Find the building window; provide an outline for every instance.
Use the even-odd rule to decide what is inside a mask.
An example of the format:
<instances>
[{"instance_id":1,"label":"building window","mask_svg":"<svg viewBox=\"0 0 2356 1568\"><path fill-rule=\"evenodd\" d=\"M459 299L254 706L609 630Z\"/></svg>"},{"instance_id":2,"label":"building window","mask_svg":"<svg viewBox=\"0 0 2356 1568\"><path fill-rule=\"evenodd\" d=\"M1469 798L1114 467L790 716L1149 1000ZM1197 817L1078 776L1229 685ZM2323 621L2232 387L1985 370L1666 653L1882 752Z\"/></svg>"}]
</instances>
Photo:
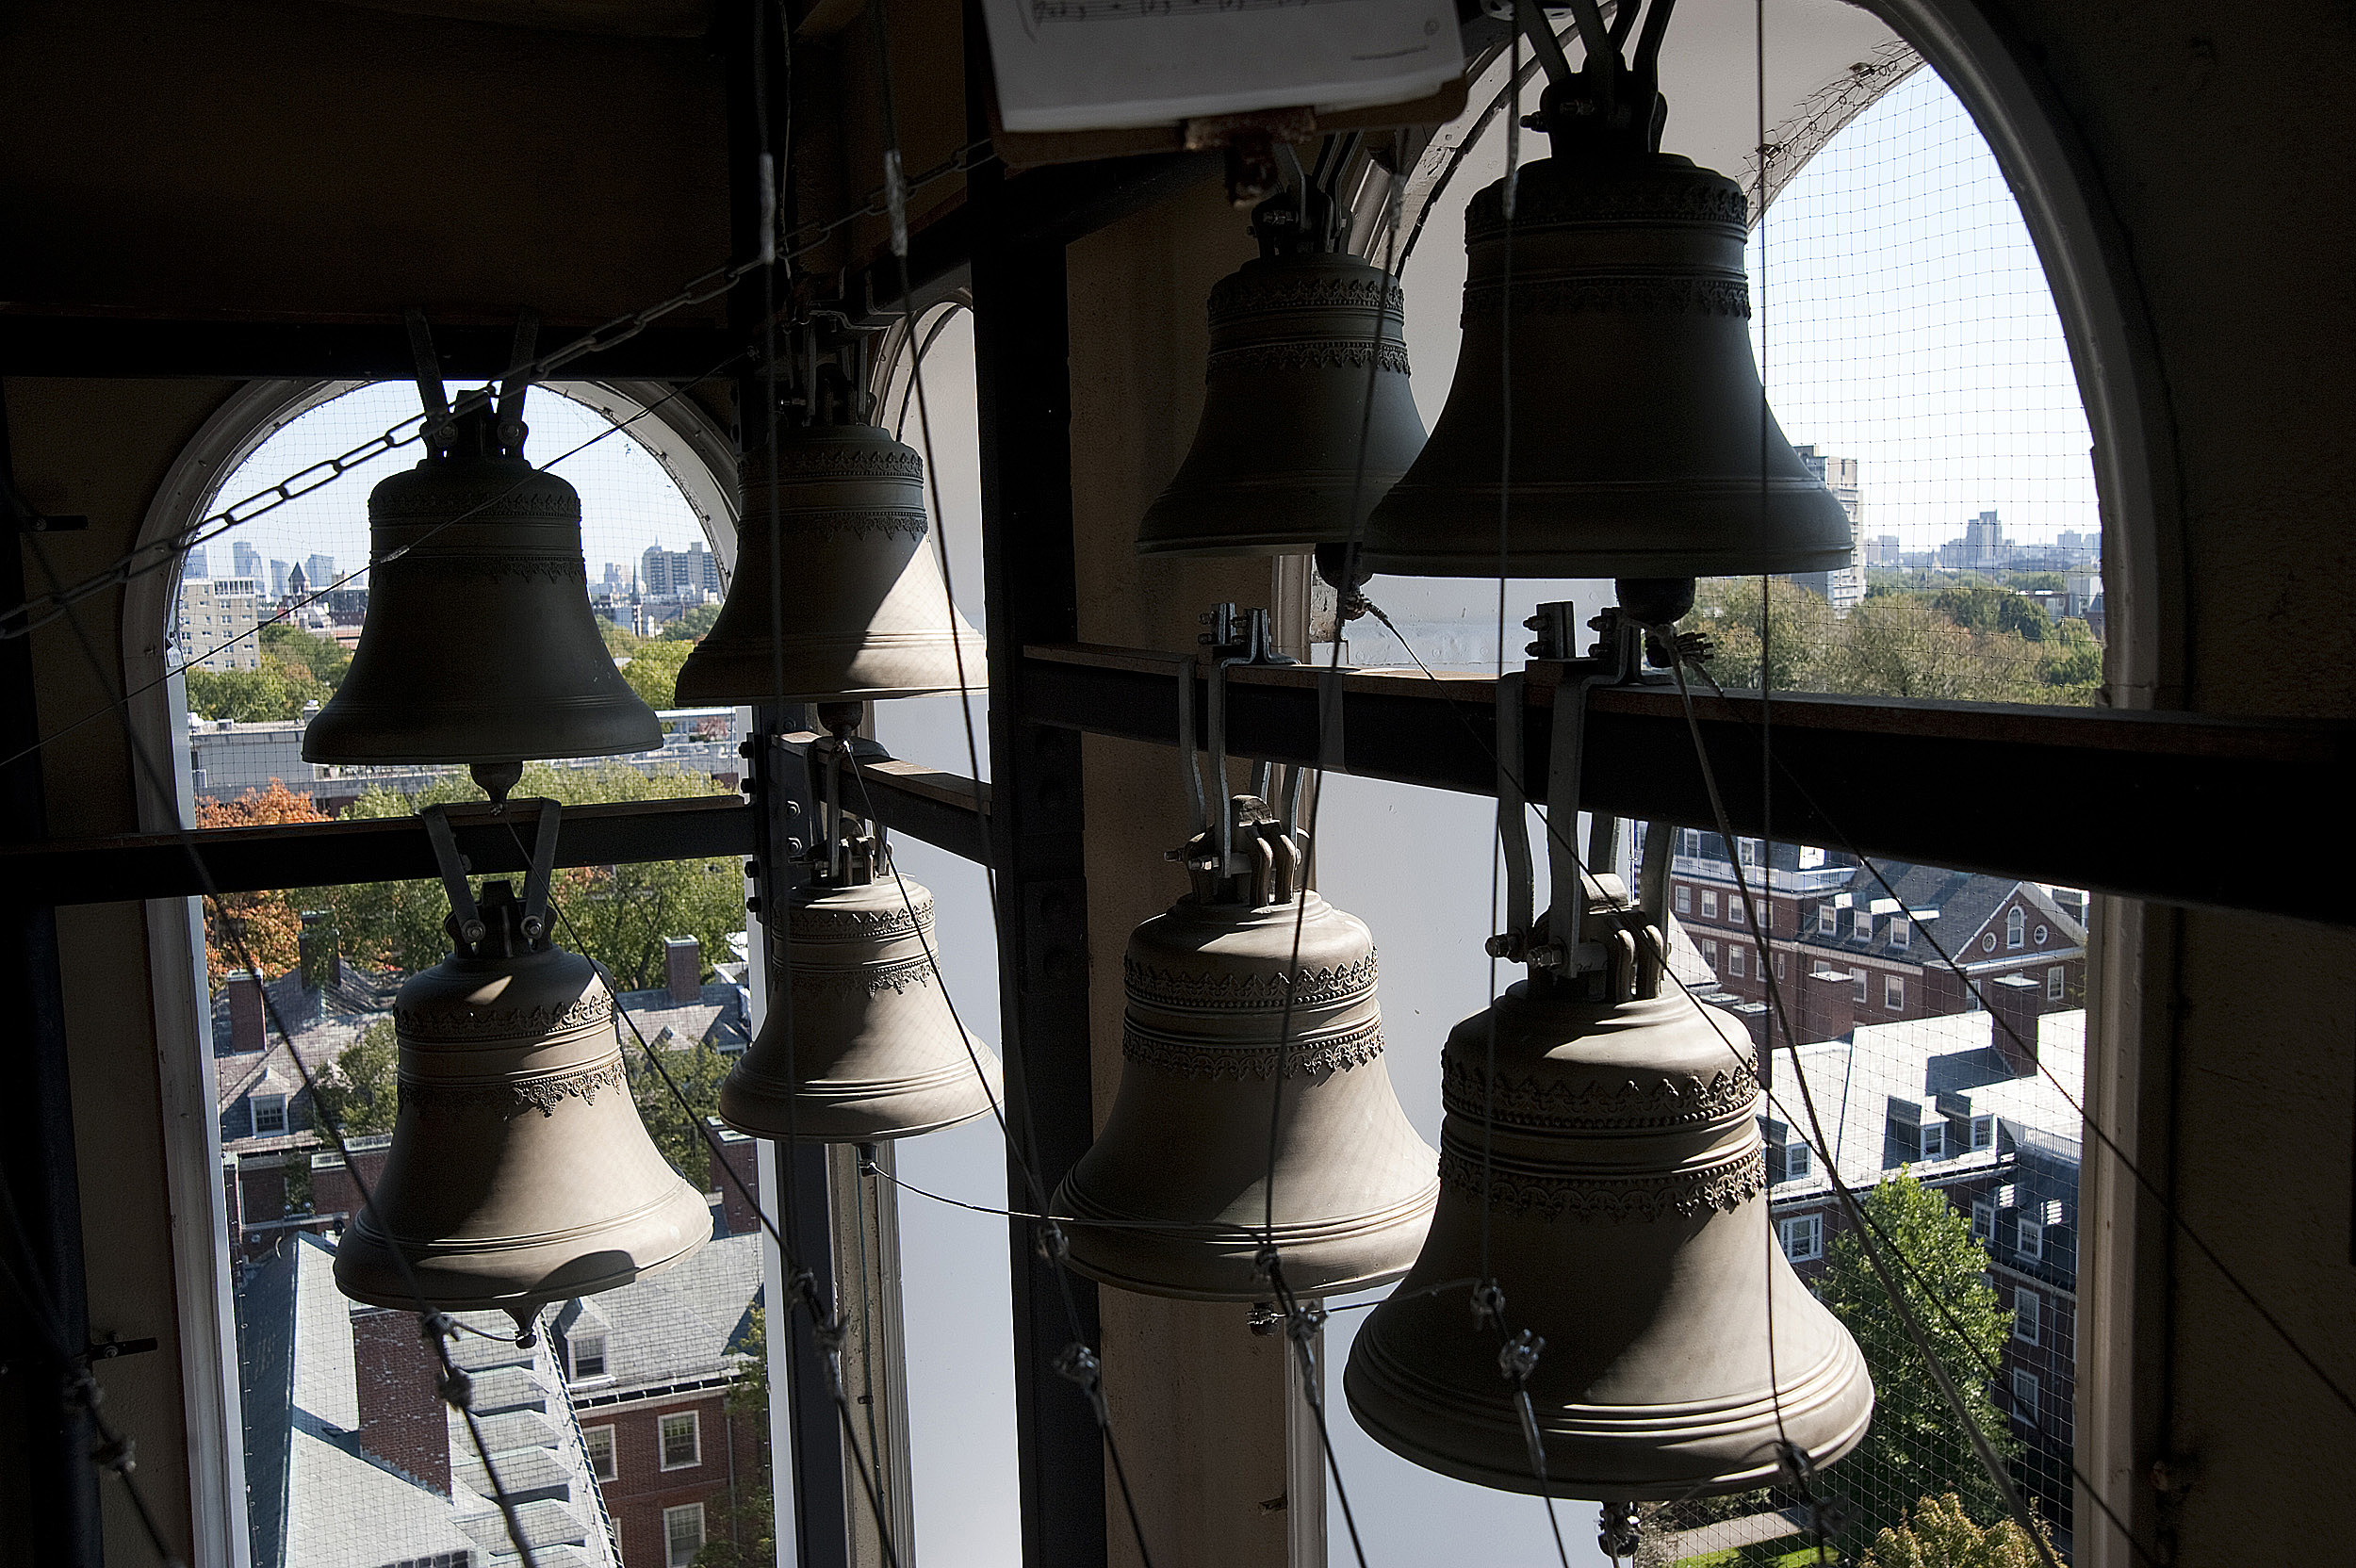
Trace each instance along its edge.
<instances>
[{"instance_id":1,"label":"building window","mask_svg":"<svg viewBox=\"0 0 2356 1568\"><path fill-rule=\"evenodd\" d=\"M1719 904L1717 891L1710 890L1703 890L1700 894L1700 913L1704 919L1717 919L1719 912Z\"/></svg>"},{"instance_id":2,"label":"building window","mask_svg":"<svg viewBox=\"0 0 2356 1568\"><path fill-rule=\"evenodd\" d=\"M2016 906L2007 913L2005 944L2008 950L2017 950L2025 946L2025 934L2026 921L2025 912Z\"/></svg>"},{"instance_id":3,"label":"building window","mask_svg":"<svg viewBox=\"0 0 2356 1568\"><path fill-rule=\"evenodd\" d=\"M1985 1242L1992 1237L1996 1210L1993 1200L1988 1199L1974 1199L1971 1205L1971 1230L1975 1239Z\"/></svg>"},{"instance_id":4,"label":"building window","mask_svg":"<svg viewBox=\"0 0 2356 1568\"><path fill-rule=\"evenodd\" d=\"M2016 1370L2012 1375L2013 1413L2015 1418L2032 1426L2037 1424L2040 1389L2039 1380L2035 1374L2024 1370Z\"/></svg>"},{"instance_id":5,"label":"building window","mask_svg":"<svg viewBox=\"0 0 2356 1568\"><path fill-rule=\"evenodd\" d=\"M667 1568L690 1568L706 1543L704 1507L700 1502L663 1510Z\"/></svg>"},{"instance_id":6,"label":"building window","mask_svg":"<svg viewBox=\"0 0 2356 1568\"><path fill-rule=\"evenodd\" d=\"M1804 1141L1791 1140L1780 1145L1782 1167L1781 1181L1794 1182L1808 1179L1812 1173L1812 1152Z\"/></svg>"},{"instance_id":7,"label":"building window","mask_svg":"<svg viewBox=\"0 0 2356 1568\"><path fill-rule=\"evenodd\" d=\"M604 1376L607 1372L607 1335L600 1330L580 1327L567 1335L572 1380L581 1380Z\"/></svg>"},{"instance_id":8,"label":"building window","mask_svg":"<svg viewBox=\"0 0 2356 1568\"><path fill-rule=\"evenodd\" d=\"M1699 858L1701 855L1700 835L1698 830L1689 828L1681 831L1681 854L1690 858Z\"/></svg>"},{"instance_id":9,"label":"building window","mask_svg":"<svg viewBox=\"0 0 2356 1568\"><path fill-rule=\"evenodd\" d=\"M2041 949L2049 939L2049 928L2043 924L2038 924L2033 934L2033 939L2036 944Z\"/></svg>"},{"instance_id":10,"label":"building window","mask_svg":"<svg viewBox=\"0 0 2356 1568\"><path fill-rule=\"evenodd\" d=\"M2048 1000L2059 1001L2064 999L2066 992L2066 966L2053 966L2048 969L2046 978L2046 995Z\"/></svg>"},{"instance_id":11,"label":"building window","mask_svg":"<svg viewBox=\"0 0 2356 1568\"><path fill-rule=\"evenodd\" d=\"M1885 976L1884 1004L1886 1010L1902 1011L1906 1004L1905 980L1898 975Z\"/></svg>"},{"instance_id":12,"label":"building window","mask_svg":"<svg viewBox=\"0 0 2356 1568\"><path fill-rule=\"evenodd\" d=\"M695 1466L700 1463L698 1419L697 1413L690 1411L662 1416L660 1422L660 1447L661 1468L665 1471Z\"/></svg>"},{"instance_id":13,"label":"building window","mask_svg":"<svg viewBox=\"0 0 2356 1568\"><path fill-rule=\"evenodd\" d=\"M1730 942L1727 947L1726 957L1727 973L1733 977L1744 977L1746 971L1746 950L1738 943Z\"/></svg>"},{"instance_id":14,"label":"building window","mask_svg":"<svg viewBox=\"0 0 2356 1568\"><path fill-rule=\"evenodd\" d=\"M1787 972L1787 954L1779 951L1774 955L1775 964L1775 972L1777 979L1785 979Z\"/></svg>"},{"instance_id":15,"label":"building window","mask_svg":"<svg viewBox=\"0 0 2356 1568\"><path fill-rule=\"evenodd\" d=\"M1967 977L1965 983L1965 1012L1976 1012L1982 1010L1982 1001L1977 985Z\"/></svg>"},{"instance_id":16,"label":"building window","mask_svg":"<svg viewBox=\"0 0 2356 1568\"><path fill-rule=\"evenodd\" d=\"M1995 1124L1996 1119L1992 1114L1974 1117L1971 1119L1971 1149L1975 1152L1992 1149L1996 1143ZM1979 1229L1975 1220L1975 1233Z\"/></svg>"},{"instance_id":17,"label":"building window","mask_svg":"<svg viewBox=\"0 0 2356 1568\"><path fill-rule=\"evenodd\" d=\"M1994 931L1983 932L1980 943L1983 951L1991 953L1995 950L1997 939Z\"/></svg>"},{"instance_id":18,"label":"building window","mask_svg":"<svg viewBox=\"0 0 2356 1568\"><path fill-rule=\"evenodd\" d=\"M1676 887L1674 895L1676 912L1681 915L1690 914L1692 910L1692 890L1688 887L1680 883Z\"/></svg>"},{"instance_id":19,"label":"building window","mask_svg":"<svg viewBox=\"0 0 2356 1568\"><path fill-rule=\"evenodd\" d=\"M1794 1263L1816 1260L1822 1256L1822 1217L1817 1215L1806 1215L1778 1221L1779 1239L1789 1260Z\"/></svg>"},{"instance_id":20,"label":"building window","mask_svg":"<svg viewBox=\"0 0 2356 1568\"><path fill-rule=\"evenodd\" d=\"M1746 868L1755 868L1760 864L1761 845L1759 840L1738 838L1737 841L1740 863Z\"/></svg>"},{"instance_id":21,"label":"building window","mask_svg":"<svg viewBox=\"0 0 2356 1568\"><path fill-rule=\"evenodd\" d=\"M1911 923L1906 916L1894 916L1890 922L1889 934L1890 946L1901 951L1909 950Z\"/></svg>"},{"instance_id":22,"label":"building window","mask_svg":"<svg viewBox=\"0 0 2356 1568\"><path fill-rule=\"evenodd\" d=\"M1939 1121L1922 1124L1919 1131L1919 1157L1925 1162L1945 1158L1945 1123Z\"/></svg>"},{"instance_id":23,"label":"building window","mask_svg":"<svg viewBox=\"0 0 2356 1568\"><path fill-rule=\"evenodd\" d=\"M1873 915L1868 907L1857 907L1853 912L1853 936L1856 940L1871 941Z\"/></svg>"},{"instance_id":24,"label":"building window","mask_svg":"<svg viewBox=\"0 0 2356 1568\"><path fill-rule=\"evenodd\" d=\"M2036 1260L2042 1258L2043 1228L2041 1217L2034 1215L2024 1215L2018 1217L2016 1225L2016 1243L2019 1253L2025 1259Z\"/></svg>"},{"instance_id":25,"label":"building window","mask_svg":"<svg viewBox=\"0 0 2356 1568\"><path fill-rule=\"evenodd\" d=\"M1839 910L1831 903L1818 906L1817 917L1818 930L1821 935L1832 936L1838 934Z\"/></svg>"},{"instance_id":26,"label":"building window","mask_svg":"<svg viewBox=\"0 0 2356 1568\"><path fill-rule=\"evenodd\" d=\"M1868 1001L1868 976L1866 972L1860 969L1853 969L1850 973L1854 988L1854 1000L1859 1004Z\"/></svg>"},{"instance_id":27,"label":"building window","mask_svg":"<svg viewBox=\"0 0 2356 1568\"><path fill-rule=\"evenodd\" d=\"M582 1429L582 1437L594 1477L600 1481L612 1481L617 1478L617 1468L614 1427L609 1425Z\"/></svg>"},{"instance_id":28,"label":"building window","mask_svg":"<svg viewBox=\"0 0 2356 1568\"><path fill-rule=\"evenodd\" d=\"M2014 1291L2015 1320L2013 1336L2024 1344L2035 1346L2040 1344L2041 1327L2041 1298L2034 1292L2024 1288Z\"/></svg>"},{"instance_id":29,"label":"building window","mask_svg":"<svg viewBox=\"0 0 2356 1568\"><path fill-rule=\"evenodd\" d=\"M286 1129L286 1098L283 1094L255 1094L249 1098L254 1135L259 1136L283 1134Z\"/></svg>"}]
</instances>

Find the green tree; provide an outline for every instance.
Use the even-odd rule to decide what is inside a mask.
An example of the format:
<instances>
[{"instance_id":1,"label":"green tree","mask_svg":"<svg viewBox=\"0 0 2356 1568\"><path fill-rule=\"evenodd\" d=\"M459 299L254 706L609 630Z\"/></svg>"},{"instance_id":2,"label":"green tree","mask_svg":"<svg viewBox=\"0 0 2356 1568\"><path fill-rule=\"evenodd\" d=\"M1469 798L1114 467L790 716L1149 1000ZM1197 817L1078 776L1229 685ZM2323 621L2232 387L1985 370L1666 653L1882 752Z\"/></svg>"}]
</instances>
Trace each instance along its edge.
<instances>
[{"instance_id":1,"label":"green tree","mask_svg":"<svg viewBox=\"0 0 2356 1568\"><path fill-rule=\"evenodd\" d=\"M259 634L263 656L288 670L303 670L329 689L338 685L351 665L351 657L337 643L280 621L264 624Z\"/></svg>"},{"instance_id":2,"label":"green tree","mask_svg":"<svg viewBox=\"0 0 2356 1568\"><path fill-rule=\"evenodd\" d=\"M391 1020L381 1020L367 1027L360 1038L346 1047L327 1068L317 1075L317 1098L327 1117L348 1136L392 1132L398 1107L398 1054L395 1026Z\"/></svg>"},{"instance_id":3,"label":"green tree","mask_svg":"<svg viewBox=\"0 0 2356 1568\"><path fill-rule=\"evenodd\" d=\"M1910 1518L1878 1531L1858 1568L2037 1568L2043 1560L2030 1533L2007 1517L1985 1527L1973 1522L1955 1493L1922 1497ZM2051 1537L2039 1521L2039 1531Z\"/></svg>"},{"instance_id":4,"label":"green tree","mask_svg":"<svg viewBox=\"0 0 2356 1568\"><path fill-rule=\"evenodd\" d=\"M1822 690L1847 694L1981 701L2041 701L2050 699L2036 673L2037 650L2017 633L1975 632L1956 624L1922 595L1888 593L1870 596L1848 613L1839 638L1821 660Z\"/></svg>"},{"instance_id":5,"label":"green tree","mask_svg":"<svg viewBox=\"0 0 2356 1568\"><path fill-rule=\"evenodd\" d=\"M724 1407L730 1420L754 1433L756 1453L753 1466L725 1495L709 1506L707 1542L694 1561L695 1568L753 1568L777 1562L772 1472L768 1441L770 1390L764 1306L755 1305L747 1315L746 1327L729 1349L738 1356L737 1374L724 1396Z\"/></svg>"},{"instance_id":6,"label":"green tree","mask_svg":"<svg viewBox=\"0 0 2356 1568\"><path fill-rule=\"evenodd\" d=\"M719 1088L728 1070L728 1061L705 1039L682 1049L658 1038L648 1043L663 1055L663 1071L658 1071L626 1023L622 1046L634 1101L651 1139L676 1171L699 1191L709 1190L712 1179L710 1146L704 1137L703 1118L717 1114Z\"/></svg>"},{"instance_id":7,"label":"green tree","mask_svg":"<svg viewBox=\"0 0 2356 1568\"><path fill-rule=\"evenodd\" d=\"M677 708L676 681L680 667L695 645L692 643L657 641L642 644L619 668L624 678L648 706L660 710Z\"/></svg>"},{"instance_id":8,"label":"green tree","mask_svg":"<svg viewBox=\"0 0 2356 1568\"><path fill-rule=\"evenodd\" d=\"M646 639L600 615L597 618L599 631L609 655L618 660L628 656L646 644Z\"/></svg>"},{"instance_id":9,"label":"green tree","mask_svg":"<svg viewBox=\"0 0 2356 1568\"><path fill-rule=\"evenodd\" d=\"M744 926L743 882L735 862L693 861L559 869L551 884L551 900L563 919L553 933L558 943L599 962L622 990L653 987L664 978L663 939L694 936L710 962ZM451 947L443 923L450 911L446 893L436 879L343 887L319 895L334 910L347 954L370 965L412 972L438 963ZM620 762L565 769L534 762L525 767L515 796L554 798L569 806L724 792L707 775L666 768L649 776ZM469 779L454 773L413 797L371 790L345 809L346 819L408 816L425 805L481 798Z\"/></svg>"},{"instance_id":10,"label":"green tree","mask_svg":"<svg viewBox=\"0 0 2356 1568\"><path fill-rule=\"evenodd\" d=\"M1981 1464L1962 1421L1945 1400L1872 1266L1857 1233L1843 1229L1829 1248L1817 1293L1858 1343L1877 1391L1874 1416L1861 1444L1831 1472L1833 1484L1850 1500L1856 1518L1842 1533L1852 1553L1881 1531L1904 1527L1907 1500L1955 1495L1970 1517L1994 1522L2007 1513L2001 1493ZM2011 1331L2011 1318L1984 1277L1991 1262L1963 1217L1942 1196L1901 1171L1862 1197L1859 1204L1892 1247L1911 1266L1885 1258L1925 1340L1961 1396L1971 1419L2007 1461L2020 1449L1990 1397L1987 1368L1998 1365Z\"/></svg>"},{"instance_id":11,"label":"green tree","mask_svg":"<svg viewBox=\"0 0 2356 1568\"><path fill-rule=\"evenodd\" d=\"M1762 645L1766 654L1768 685L1781 691L1820 689L1820 664L1827 646L1836 640L1839 622L1830 605L1821 596L1782 578L1763 580L1769 588L1762 598L1762 580L1757 577L1705 579L1697 583L1694 607L1681 626L1708 632L1714 648L1705 666L1715 682L1726 688L1759 689ZM1762 602L1769 612L1762 644Z\"/></svg>"},{"instance_id":12,"label":"green tree","mask_svg":"<svg viewBox=\"0 0 2356 1568\"><path fill-rule=\"evenodd\" d=\"M2039 604L2010 589L1983 582L1942 589L1932 599L1933 608L1964 629L1978 632L2010 632L2031 643L2042 643L2052 634L2052 619Z\"/></svg>"},{"instance_id":13,"label":"green tree","mask_svg":"<svg viewBox=\"0 0 2356 1568\"><path fill-rule=\"evenodd\" d=\"M2098 699L2103 678L2103 650L2084 619L2072 617L2060 621L2038 663L2038 676L2049 688L2055 688L2044 700L2092 703Z\"/></svg>"},{"instance_id":14,"label":"green tree","mask_svg":"<svg viewBox=\"0 0 2356 1568\"><path fill-rule=\"evenodd\" d=\"M681 616L664 626L660 632L661 640L693 642L699 641L708 634L719 616L721 606L716 603L707 603L689 608Z\"/></svg>"},{"instance_id":15,"label":"green tree","mask_svg":"<svg viewBox=\"0 0 2356 1568\"><path fill-rule=\"evenodd\" d=\"M299 717L306 701L325 701L331 691L305 668L270 661L251 671L189 669L185 676L188 710L207 719L223 719L243 723L289 720Z\"/></svg>"},{"instance_id":16,"label":"green tree","mask_svg":"<svg viewBox=\"0 0 2356 1568\"><path fill-rule=\"evenodd\" d=\"M2021 593L2067 593L2068 580L2062 573L2053 571L2008 573L2006 586Z\"/></svg>"}]
</instances>

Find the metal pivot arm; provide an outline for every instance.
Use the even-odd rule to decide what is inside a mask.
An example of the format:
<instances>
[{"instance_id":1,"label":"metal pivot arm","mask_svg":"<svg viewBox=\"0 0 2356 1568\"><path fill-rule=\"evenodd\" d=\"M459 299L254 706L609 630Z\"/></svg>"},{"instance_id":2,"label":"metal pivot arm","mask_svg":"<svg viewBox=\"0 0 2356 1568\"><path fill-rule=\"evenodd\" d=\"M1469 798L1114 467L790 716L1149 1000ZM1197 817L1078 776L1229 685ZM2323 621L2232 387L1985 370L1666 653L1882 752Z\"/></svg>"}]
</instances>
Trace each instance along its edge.
<instances>
[{"instance_id":1,"label":"metal pivot arm","mask_svg":"<svg viewBox=\"0 0 2356 1568\"><path fill-rule=\"evenodd\" d=\"M1597 687L1629 684L1642 674L1642 631L1613 610L1608 610L1593 623L1603 638L1584 660L1572 658L1573 608L1567 601L1546 603L1526 624L1540 636L1529 647L1534 662L1560 663L1562 677L1556 690L1546 790L1553 909L1550 930L1556 965L1565 973L1587 973L1608 969L1614 932L1595 928L1588 917L1591 895L1603 890L1594 879L1611 868L1601 863L1599 846L1610 846L1617 831L1614 820L1598 813L1586 868L1581 866L1576 845L1579 791L1583 765L1588 694Z\"/></svg>"},{"instance_id":2,"label":"metal pivot arm","mask_svg":"<svg viewBox=\"0 0 2356 1568\"><path fill-rule=\"evenodd\" d=\"M1290 665L1296 662L1273 650L1268 610L1259 607L1239 612L1232 602L1221 602L1203 614L1201 620L1211 629L1198 639L1212 649L1214 657L1209 675L1209 737L1211 785L1220 803L1216 824L1216 875L1221 878L1252 873L1257 863L1250 853L1239 855L1235 849L1234 813L1227 803L1226 770L1227 671L1240 665Z\"/></svg>"},{"instance_id":3,"label":"metal pivot arm","mask_svg":"<svg viewBox=\"0 0 2356 1568\"><path fill-rule=\"evenodd\" d=\"M518 928L527 941L537 945L549 930L548 910L549 890L558 849L561 805L552 798L491 806L461 807L466 821L504 820L512 824L524 806L532 808L533 833ZM448 929L464 951L484 941L489 930L468 883L469 861L459 850L449 806L434 805L419 811L452 911Z\"/></svg>"}]
</instances>

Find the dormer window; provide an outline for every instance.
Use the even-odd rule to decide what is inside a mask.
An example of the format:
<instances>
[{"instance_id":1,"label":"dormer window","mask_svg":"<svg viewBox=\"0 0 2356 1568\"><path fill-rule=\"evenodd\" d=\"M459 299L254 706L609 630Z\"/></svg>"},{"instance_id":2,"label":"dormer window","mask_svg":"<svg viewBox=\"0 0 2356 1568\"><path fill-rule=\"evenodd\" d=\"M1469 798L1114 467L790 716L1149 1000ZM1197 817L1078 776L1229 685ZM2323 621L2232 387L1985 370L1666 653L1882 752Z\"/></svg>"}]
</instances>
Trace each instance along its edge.
<instances>
[{"instance_id":1,"label":"dormer window","mask_svg":"<svg viewBox=\"0 0 2356 1568\"><path fill-rule=\"evenodd\" d=\"M1918 1152L1920 1159L1926 1162L1939 1160L1946 1156L1946 1130L1944 1121L1924 1122L1920 1128Z\"/></svg>"},{"instance_id":2,"label":"dormer window","mask_svg":"<svg viewBox=\"0 0 2356 1568\"><path fill-rule=\"evenodd\" d=\"M1906 916L1892 916L1889 930L1890 944L1893 949L1904 951L1910 947L1911 923Z\"/></svg>"},{"instance_id":3,"label":"dormer window","mask_svg":"<svg viewBox=\"0 0 2356 1568\"><path fill-rule=\"evenodd\" d=\"M567 1339L570 1361L570 1380L577 1381L606 1376L608 1345L606 1332L601 1329L588 1327L584 1324L571 1331Z\"/></svg>"},{"instance_id":4,"label":"dormer window","mask_svg":"<svg viewBox=\"0 0 2356 1568\"><path fill-rule=\"evenodd\" d=\"M251 1095L249 1100L254 1135L258 1136L281 1135L286 1131L286 1095L282 1094L257 1094Z\"/></svg>"},{"instance_id":5,"label":"dormer window","mask_svg":"<svg viewBox=\"0 0 2356 1568\"><path fill-rule=\"evenodd\" d=\"M1839 927L1839 909L1829 902L1819 906L1817 913L1817 926L1820 935L1837 936Z\"/></svg>"},{"instance_id":6,"label":"dormer window","mask_svg":"<svg viewBox=\"0 0 2356 1568\"><path fill-rule=\"evenodd\" d=\"M1971 1149L1974 1152L1988 1150L1996 1146L1996 1118L1991 1114L1977 1116L1971 1119L1970 1129Z\"/></svg>"},{"instance_id":7,"label":"dormer window","mask_svg":"<svg viewBox=\"0 0 2356 1568\"><path fill-rule=\"evenodd\" d=\"M1870 941L1872 933L1872 924L1873 917L1869 908L1859 907L1853 911L1853 934L1856 939L1862 941Z\"/></svg>"}]
</instances>

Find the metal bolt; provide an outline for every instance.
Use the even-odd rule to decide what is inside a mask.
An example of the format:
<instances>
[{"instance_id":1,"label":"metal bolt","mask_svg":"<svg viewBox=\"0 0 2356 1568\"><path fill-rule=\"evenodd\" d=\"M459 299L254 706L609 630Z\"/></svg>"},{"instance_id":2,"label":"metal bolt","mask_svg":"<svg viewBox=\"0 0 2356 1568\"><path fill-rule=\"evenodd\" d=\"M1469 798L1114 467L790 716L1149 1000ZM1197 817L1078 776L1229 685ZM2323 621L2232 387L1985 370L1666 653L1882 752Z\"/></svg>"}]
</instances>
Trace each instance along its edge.
<instances>
[{"instance_id":1,"label":"metal bolt","mask_svg":"<svg viewBox=\"0 0 2356 1568\"><path fill-rule=\"evenodd\" d=\"M761 900L757 896L747 897L744 903L744 906L748 912L758 913L761 906Z\"/></svg>"}]
</instances>

